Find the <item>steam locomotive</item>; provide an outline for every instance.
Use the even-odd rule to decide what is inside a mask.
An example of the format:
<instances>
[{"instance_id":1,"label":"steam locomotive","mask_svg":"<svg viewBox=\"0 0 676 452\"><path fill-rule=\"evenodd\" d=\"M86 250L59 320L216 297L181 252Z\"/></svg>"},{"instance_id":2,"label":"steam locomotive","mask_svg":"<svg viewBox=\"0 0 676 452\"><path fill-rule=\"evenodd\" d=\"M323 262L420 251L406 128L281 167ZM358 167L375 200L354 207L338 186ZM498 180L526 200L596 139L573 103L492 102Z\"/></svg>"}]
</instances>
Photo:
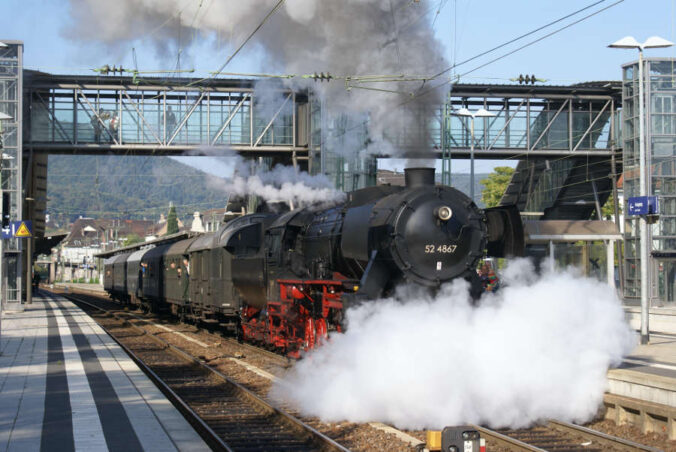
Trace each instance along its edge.
<instances>
[{"instance_id":1,"label":"steam locomotive","mask_svg":"<svg viewBox=\"0 0 676 452\"><path fill-rule=\"evenodd\" d=\"M351 192L344 203L328 208L307 208L280 213L255 213L240 217L225 224L219 231L172 243L114 256L104 261L104 288L114 299L156 310L169 310L182 319L220 327L237 335L240 339L278 350L295 357L325 340L330 332L344 329L343 312L348 306L389 295L398 284L408 282L435 289L457 277L468 280L474 297L480 296L481 286L476 270L478 260L486 256L522 255L524 246L523 229L518 210L512 206L481 210L462 192L450 187L435 185L433 168L412 168L405 171L405 186L377 186Z\"/></svg>"}]
</instances>

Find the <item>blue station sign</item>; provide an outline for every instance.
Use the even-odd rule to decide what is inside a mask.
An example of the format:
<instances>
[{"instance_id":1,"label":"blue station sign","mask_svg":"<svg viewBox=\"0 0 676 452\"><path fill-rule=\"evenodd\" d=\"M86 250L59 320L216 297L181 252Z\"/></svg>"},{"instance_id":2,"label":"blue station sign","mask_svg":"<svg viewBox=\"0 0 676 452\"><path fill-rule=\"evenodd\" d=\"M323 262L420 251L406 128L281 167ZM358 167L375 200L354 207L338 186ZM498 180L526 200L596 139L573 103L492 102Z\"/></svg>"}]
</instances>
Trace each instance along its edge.
<instances>
[{"instance_id":1,"label":"blue station sign","mask_svg":"<svg viewBox=\"0 0 676 452\"><path fill-rule=\"evenodd\" d=\"M628 198L628 216L656 215L658 212L658 201L657 196L641 196L637 197L632 197Z\"/></svg>"},{"instance_id":2,"label":"blue station sign","mask_svg":"<svg viewBox=\"0 0 676 452\"><path fill-rule=\"evenodd\" d=\"M12 221L7 228L2 228L2 239L19 238L28 238L33 236L32 221L25 220L23 221Z\"/></svg>"}]
</instances>

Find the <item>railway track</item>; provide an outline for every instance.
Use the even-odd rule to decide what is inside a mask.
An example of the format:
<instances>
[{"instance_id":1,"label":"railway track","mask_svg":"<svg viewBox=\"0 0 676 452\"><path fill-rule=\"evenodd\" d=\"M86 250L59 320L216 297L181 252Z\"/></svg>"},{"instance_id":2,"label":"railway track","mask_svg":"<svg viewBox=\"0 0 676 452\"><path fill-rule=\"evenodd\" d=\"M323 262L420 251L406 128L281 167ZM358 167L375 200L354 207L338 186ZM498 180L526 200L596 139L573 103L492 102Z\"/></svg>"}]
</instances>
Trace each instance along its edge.
<instances>
[{"instance_id":1,"label":"railway track","mask_svg":"<svg viewBox=\"0 0 676 452\"><path fill-rule=\"evenodd\" d=\"M77 295L82 295L87 296L88 300L109 311L118 313L148 324L161 327L161 325L153 322L153 320L162 319L161 314L153 314L154 318L145 318L128 311L124 307L108 298L107 294L79 288L72 292L58 292L65 296L71 293ZM234 338L221 335L220 332L207 328L202 328L198 325L194 325L198 330L206 332L218 338L219 341L234 345L241 349L246 350L259 356L263 356L272 360L281 367L286 368L291 366L292 360L284 355L273 351L243 342L239 342Z\"/></svg>"},{"instance_id":2,"label":"railway track","mask_svg":"<svg viewBox=\"0 0 676 452\"><path fill-rule=\"evenodd\" d=\"M554 420L550 420L545 424L526 429L513 429L493 430L479 426L474 426L488 442L509 450L518 451L545 452L549 451L564 452L577 452L638 451L661 452L661 450L653 447L647 446L573 424Z\"/></svg>"},{"instance_id":3,"label":"railway track","mask_svg":"<svg viewBox=\"0 0 676 452\"><path fill-rule=\"evenodd\" d=\"M349 451L345 447L293 416L273 406L250 391L205 363L128 321L125 317L110 311L77 295L64 295L95 318L104 318L106 326L100 325L121 346L185 416L205 440L214 450L233 451Z\"/></svg>"},{"instance_id":4,"label":"railway track","mask_svg":"<svg viewBox=\"0 0 676 452\"><path fill-rule=\"evenodd\" d=\"M545 424L528 429L508 430L493 430L479 426L475 426L487 440L489 449L497 446L502 450L525 451L558 451L562 452L583 451L644 451L657 452L662 449L647 446L573 424L552 420ZM135 319L154 326L159 326L151 320L123 310L119 305L108 300L100 294L87 294L94 303L97 309L116 312L118 317L122 316ZM220 341L233 343L253 353L271 358L284 367L290 365L288 358L275 353L246 344L242 344L233 339L219 337ZM274 380L276 377L247 363L248 370L255 372L267 379ZM422 441L416 445L405 432L398 432L409 438L401 438L417 450L423 450ZM370 423L372 427L381 430L388 427L382 424ZM193 356L188 356L192 360L196 360ZM208 412L204 419L209 419Z\"/></svg>"}]
</instances>

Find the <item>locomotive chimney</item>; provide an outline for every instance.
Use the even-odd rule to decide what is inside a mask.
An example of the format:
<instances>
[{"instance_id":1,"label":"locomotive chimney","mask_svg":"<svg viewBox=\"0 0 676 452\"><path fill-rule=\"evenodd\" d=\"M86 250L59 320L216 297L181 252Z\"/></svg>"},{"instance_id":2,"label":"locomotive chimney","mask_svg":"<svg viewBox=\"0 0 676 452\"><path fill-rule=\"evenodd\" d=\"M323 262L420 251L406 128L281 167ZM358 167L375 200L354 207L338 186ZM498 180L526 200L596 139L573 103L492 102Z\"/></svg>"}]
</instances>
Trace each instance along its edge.
<instances>
[{"instance_id":1,"label":"locomotive chimney","mask_svg":"<svg viewBox=\"0 0 676 452\"><path fill-rule=\"evenodd\" d=\"M405 184L407 188L413 188L425 186L435 186L435 168L407 168L404 170L405 174Z\"/></svg>"}]
</instances>

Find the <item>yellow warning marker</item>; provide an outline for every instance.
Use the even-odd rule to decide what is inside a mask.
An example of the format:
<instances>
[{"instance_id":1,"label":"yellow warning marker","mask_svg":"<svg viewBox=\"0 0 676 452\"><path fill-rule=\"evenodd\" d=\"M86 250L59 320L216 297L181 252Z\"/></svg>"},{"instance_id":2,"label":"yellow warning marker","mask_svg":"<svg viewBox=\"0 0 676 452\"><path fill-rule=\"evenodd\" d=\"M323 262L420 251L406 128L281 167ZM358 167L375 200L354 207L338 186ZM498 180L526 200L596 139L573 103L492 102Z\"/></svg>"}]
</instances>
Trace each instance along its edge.
<instances>
[{"instance_id":1,"label":"yellow warning marker","mask_svg":"<svg viewBox=\"0 0 676 452\"><path fill-rule=\"evenodd\" d=\"M21 222L21 223L17 230L15 234L15 237L32 237L32 235L29 229L24 222Z\"/></svg>"},{"instance_id":2,"label":"yellow warning marker","mask_svg":"<svg viewBox=\"0 0 676 452\"><path fill-rule=\"evenodd\" d=\"M426 446L427 450L432 451L441 451L442 447L441 441L441 437L442 431L435 431L427 430L426 433Z\"/></svg>"}]
</instances>

